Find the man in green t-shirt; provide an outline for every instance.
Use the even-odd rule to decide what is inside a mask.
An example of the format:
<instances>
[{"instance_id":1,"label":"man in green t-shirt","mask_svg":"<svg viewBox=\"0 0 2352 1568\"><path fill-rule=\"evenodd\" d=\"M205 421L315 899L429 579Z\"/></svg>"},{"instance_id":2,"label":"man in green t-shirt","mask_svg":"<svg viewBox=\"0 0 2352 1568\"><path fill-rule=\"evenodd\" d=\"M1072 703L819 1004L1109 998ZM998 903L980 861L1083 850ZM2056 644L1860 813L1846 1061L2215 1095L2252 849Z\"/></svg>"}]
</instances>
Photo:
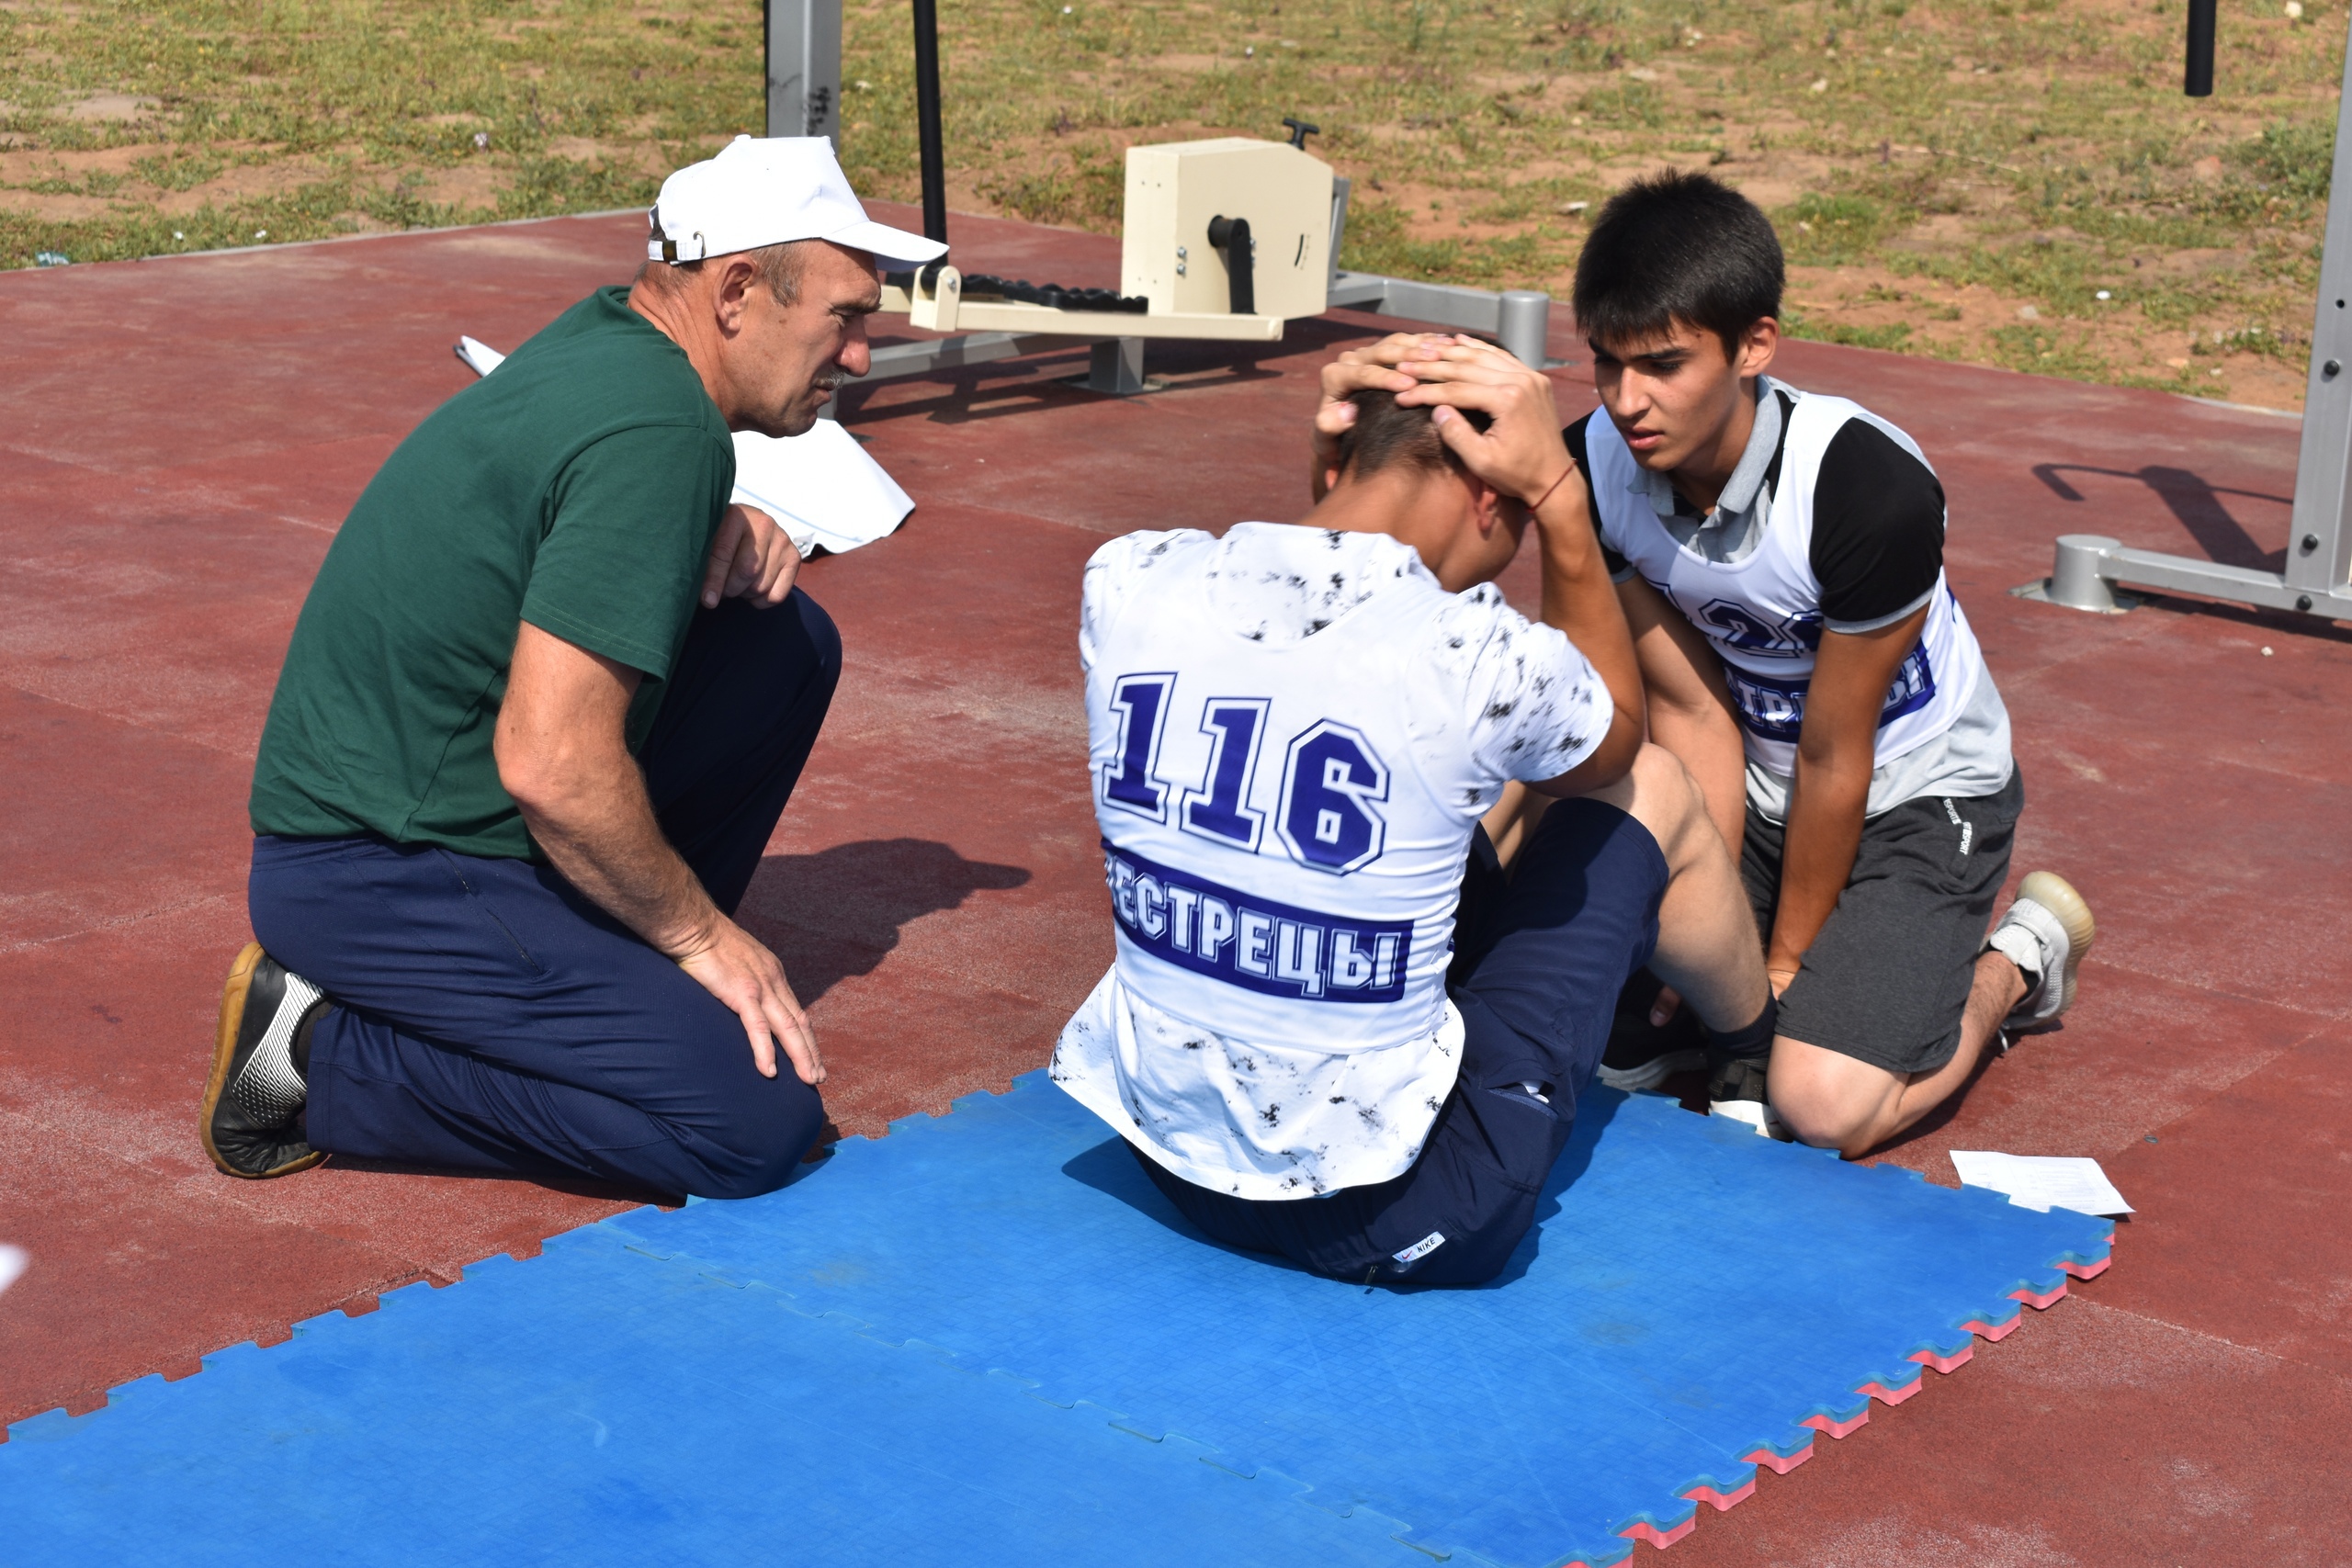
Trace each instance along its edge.
<instances>
[{"instance_id":1,"label":"man in green t-shirt","mask_svg":"<svg viewBox=\"0 0 2352 1568\"><path fill-rule=\"evenodd\" d=\"M840 643L830 618L793 583L800 558L772 518L730 503L734 432L805 433L842 378L868 368L864 318L879 305L876 261L920 265L945 246L868 220L823 139L738 140L716 157L671 175L653 211L648 260L632 288L595 291L429 417L387 460L338 532L299 618L261 741L250 806L255 842L248 900L255 936L230 973L199 1123L206 1150L224 1173L258 1179L308 1168L331 1152L447 1169L604 1180L663 1193L746 1197L782 1184L822 1126L818 1046L777 958L731 919L813 744L839 674Z\"/></svg>"}]
</instances>

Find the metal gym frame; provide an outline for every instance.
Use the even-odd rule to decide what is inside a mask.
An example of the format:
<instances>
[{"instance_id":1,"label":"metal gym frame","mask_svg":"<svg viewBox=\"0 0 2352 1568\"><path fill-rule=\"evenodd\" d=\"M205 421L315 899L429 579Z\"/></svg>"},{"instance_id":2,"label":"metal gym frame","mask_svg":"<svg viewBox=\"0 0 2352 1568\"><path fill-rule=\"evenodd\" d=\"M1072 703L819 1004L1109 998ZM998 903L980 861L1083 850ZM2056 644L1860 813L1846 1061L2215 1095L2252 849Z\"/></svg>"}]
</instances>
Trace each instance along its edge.
<instances>
[{"instance_id":1,"label":"metal gym frame","mask_svg":"<svg viewBox=\"0 0 2352 1568\"><path fill-rule=\"evenodd\" d=\"M2352 619L2352 525L2346 516L2352 499L2352 44L2348 44L2343 78L2288 549L2283 571L2272 572L2124 547L2114 538L2092 535L2064 535L2057 539L2052 577L2023 591L2028 596L2081 610L2117 615L2131 605L2113 591L2119 584L2182 592L2332 620ZM2212 86L2215 0L2189 0L2185 90L2189 96L2209 96Z\"/></svg>"},{"instance_id":2,"label":"metal gym frame","mask_svg":"<svg viewBox=\"0 0 2352 1568\"><path fill-rule=\"evenodd\" d=\"M1339 270L1337 263L1345 227L1349 181L1335 179L1329 305L1489 335L1527 364L1544 367L1551 300L1547 294L1525 290L1493 292ZM842 148L842 0L765 0L766 135L826 135ZM1091 348L1088 389L1123 395L1145 391L1143 337L1029 330L974 333L876 348L866 382L987 363L1087 344ZM928 238L945 241L947 227L935 0L912 0L923 230Z\"/></svg>"}]
</instances>

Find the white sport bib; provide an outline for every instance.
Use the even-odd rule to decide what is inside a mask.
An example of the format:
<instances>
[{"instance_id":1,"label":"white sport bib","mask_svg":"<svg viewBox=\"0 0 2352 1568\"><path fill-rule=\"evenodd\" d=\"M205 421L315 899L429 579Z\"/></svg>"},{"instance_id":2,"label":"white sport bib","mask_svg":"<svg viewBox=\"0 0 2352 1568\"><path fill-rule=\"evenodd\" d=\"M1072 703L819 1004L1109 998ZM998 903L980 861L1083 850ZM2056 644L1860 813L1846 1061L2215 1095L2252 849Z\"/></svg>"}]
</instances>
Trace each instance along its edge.
<instances>
[{"instance_id":1,"label":"white sport bib","mask_svg":"<svg viewBox=\"0 0 2352 1568\"><path fill-rule=\"evenodd\" d=\"M1586 427L1591 491L1602 537L1709 638L1722 660L1751 761L1783 776L1792 775L1809 683L1823 627L1818 581L1810 565L1815 488L1829 441L1849 419L1867 420L1925 464L1925 457L1906 434L1848 400L1804 393L1764 378L1759 396L1786 392L1792 400L1777 484L1758 547L1735 563L1715 562L1675 540L1649 502L1641 469L1604 411L1598 411ZM1880 767L1948 731L1967 707L1984 670L1981 649L1947 581L1939 575L1919 640L1895 674L1880 717L1874 761Z\"/></svg>"},{"instance_id":2,"label":"white sport bib","mask_svg":"<svg viewBox=\"0 0 2352 1568\"><path fill-rule=\"evenodd\" d=\"M1311 637L1287 643L1254 641L1220 626L1206 600L1208 580L1182 556L1215 551L1218 541L1204 535L1172 536L1154 572L1163 589L1124 604L1096 649L1088 683L1091 759L1124 984L1153 1005L1249 1040L1333 1051L1382 1045L1430 1032L1439 1019L1464 856L1481 804L1436 793L1417 760L1408 724L1404 657L1426 627L1436 590L1381 592Z\"/></svg>"},{"instance_id":3,"label":"white sport bib","mask_svg":"<svg viewBox=\"0 0 2352 1568\"><path fill-rule=\"evenodd\" d=\"M1117 962L1064 1029L1052 1065L1053 1079L1160 1166L1195 1183L1257 1201L1298 1198L1388 1179L1410 1167L1457 1075L1464 1032L1444 990L1463 863L1476 823L1510 778L1549 779L1580 763L1607 733L1615 713L1604 682L1559 631L1523 620L1489 586L1447 594L1409 547L1385 536L1244 522L1220 540L1196 532L1138 534L1105 545L1090 562L1081 617L1094 798L1116 929Z\"/></svg>"}]
</instances>

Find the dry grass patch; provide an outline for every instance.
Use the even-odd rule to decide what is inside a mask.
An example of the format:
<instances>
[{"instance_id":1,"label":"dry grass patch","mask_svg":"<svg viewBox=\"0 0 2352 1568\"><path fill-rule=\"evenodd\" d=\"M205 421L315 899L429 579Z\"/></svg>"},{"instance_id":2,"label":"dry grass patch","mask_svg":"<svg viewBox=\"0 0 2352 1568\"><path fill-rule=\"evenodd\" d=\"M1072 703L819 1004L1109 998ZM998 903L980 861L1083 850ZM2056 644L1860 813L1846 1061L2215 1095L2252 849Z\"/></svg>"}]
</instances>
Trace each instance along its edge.
<instances>
[{"instance_id":1,"label":"dry grass patch","mask_svg":"<svg viewBox=\"0 0 2352 1568\"><path fill-rule=\"evenodd\" d=\"M1592 209L1628 177L1668 164L1713 169L1772 211L1792 259L1794 329L1838 341L2289 407L2300 402L2345 22L2344 0L2228 8L2214 98L2179 96L2180 0L948 0L941 9L954 204L1106 231L1116 229L1125 146L1204 134L1277 135L1284 114L1324 126L1317 150L1356 181L1348 263L1391 273L1564 292ZM559 213L645 202L664 171L761 122L760 11L754 0L153 0L134 8L16 0L0 7L0 265L28 265L40 249L88 259L369 229ZM862 189L903 199L917 190L906 0L846 0L845 159Z\"/></svg>"},{"instance_id":2,"label":"dry grass patch","mask_svg":"<svg viewBox=\"0 0 2352 1568\"><path fill-rule=\"evenodd\" d=\"M2242 8L2224 17L2217 97L2197 103L2178 95L2180 0L1345 0L1101 5L964 0L943 14L953 189L1024 218L1113 230L1125 146L1189 134L1274 134L1286 113L1324 126L1318 149L1356 183L1348 263L1397 274L1565 292L1591 209L1630 177L1664 165L1709 169L1747 192L1775 216L1792 260L1792 325L1805 336L2290 407L2300 403L2346 17L2341 5L2308 0L2301 18ZM915 187L904 6L875 0L849 13L853 118L847 154L861 186L905 198Z\"/></svg>"}]
</instances>

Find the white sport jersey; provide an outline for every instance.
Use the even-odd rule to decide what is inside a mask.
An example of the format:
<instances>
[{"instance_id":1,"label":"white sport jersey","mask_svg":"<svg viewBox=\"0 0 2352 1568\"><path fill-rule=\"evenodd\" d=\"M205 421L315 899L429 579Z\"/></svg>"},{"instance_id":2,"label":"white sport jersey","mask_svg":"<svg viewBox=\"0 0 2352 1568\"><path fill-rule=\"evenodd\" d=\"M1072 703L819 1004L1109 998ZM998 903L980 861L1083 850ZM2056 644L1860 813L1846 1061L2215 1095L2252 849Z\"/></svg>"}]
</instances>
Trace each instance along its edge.
<instances>
[{"instance_id":1,"label":"white sport jersey","mask_svg":"<svg viewBox=\"0 0 2352 1568\"><path fill-rule=\"evenodd\" d=\"M1926 466L1925 456L1906 434L1848 400L1802 392L1767 378L1760 394L1784 393L1792 399L1780 473L1761 539L1753 551L1730 564L1711 560L1673 538L1646 498L1646 480L1616 427L1602 414L1589 421L1586 437L1590 488L1602 539L1706 635L1720 656L1743 732L1748 761L1778 775L1793 775L1806 694L1822 629L1822 591L1811 560L1815 484L1830 441L1849 420L1868 421ZM1920 638L1894 676L1881 715L1874 758L1879 768L1949 731L1966 711L1986 671L1979 645L1946 580L1939 573Z\"/></svg>"},{"instance_id":2,"label":"white sport jersey","mask_svg":"<svg viewBox=\"0 0 2352 1568\"><path fill-rule=\"evenodd\" d=\"M1558 630L1526 622L1489 586L1447 594L1410 548L1386 536L1245 522L1220 539L1198 531L1135 534L1105 545L1088 564L1082 628L1094 795L1117 934L1117 963L1061 1035L1053 1067L1056 1080L1165 1167L1193 1182L1251 1198L1291 1198L1390 1179L1410 1166L1455 1076L1461 1025L1443 990L1460 881L1474 827L1510 778L1549 779L1577 766L1605 737L1613 711L1604 682Z\"/></svg>"}]
</instances>

